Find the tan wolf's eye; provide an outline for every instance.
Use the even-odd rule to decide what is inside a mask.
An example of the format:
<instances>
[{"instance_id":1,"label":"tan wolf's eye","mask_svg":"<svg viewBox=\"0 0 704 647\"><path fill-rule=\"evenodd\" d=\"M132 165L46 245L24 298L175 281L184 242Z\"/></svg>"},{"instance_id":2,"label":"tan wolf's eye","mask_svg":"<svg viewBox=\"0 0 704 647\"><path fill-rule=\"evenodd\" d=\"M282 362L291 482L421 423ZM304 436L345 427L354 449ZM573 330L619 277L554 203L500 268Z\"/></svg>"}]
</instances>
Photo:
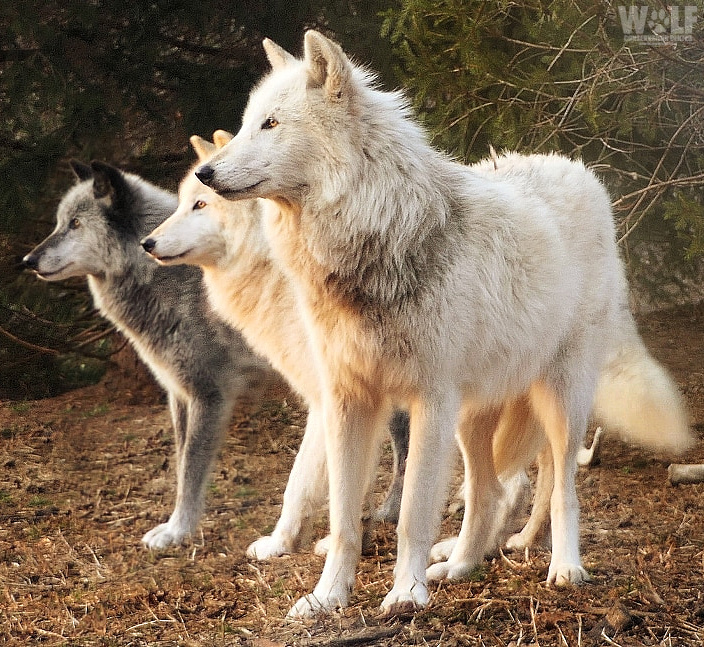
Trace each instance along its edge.
<instances>
[{"instance_id":1,"label":"tan wolf's eye","mask_svg":"<svg viewBox=\"0 0 704 647\"><path fill-rule=\"evenodd\" d=\"M204 208L208 205L205 201L201 200L197 200L193 206L193 210L199 210Z\"/></svg>"},{"instance_id":2,"label":"tan wolf's eye","mask_svg":"<svg viewBox=\"0 0 704 647\"><path fill-rule=\"evenodd\" d=\"M80 225L80 221L78 218L74 218L70 221L69 225L69 229L73 230L77 229Z\"/></svg>"},{"instance_id":3,"label":"tan wolf's eye","mask_svg":"<svg viewBox=\"0 0 704 647\"><path fill-rule=\"evenodd\" d=\"M272 129L276 127L279 123L276 119L272 117L268 117L262 124L261 129Z\"/></svg>"}]
</instances>

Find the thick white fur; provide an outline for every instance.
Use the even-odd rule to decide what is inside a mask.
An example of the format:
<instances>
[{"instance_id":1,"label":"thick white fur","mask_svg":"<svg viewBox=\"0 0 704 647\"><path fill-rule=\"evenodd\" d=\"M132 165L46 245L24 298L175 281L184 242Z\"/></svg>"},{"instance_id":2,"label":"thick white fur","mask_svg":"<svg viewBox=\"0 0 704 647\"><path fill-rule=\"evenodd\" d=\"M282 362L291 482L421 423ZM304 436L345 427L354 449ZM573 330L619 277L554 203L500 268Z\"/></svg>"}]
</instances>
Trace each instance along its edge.
<instances>
[{"instance_id":1,"label":"thick white fur","mask_svg":"<svg viewBox=\"0 0 704 647\"><path fill-rule=\"evenodd\" d=\"M411 441L398 530L399 542L394 586L381 605L389 613L428 603L426 564L438 527L451 468L452 431L456 428L465 463L467 508L459 540L447 563L433 566L430 576L461 577L481 560L500 487L491 455L494 430L528 409L544 427L552 451L555 483L551 498L553 552L547 581L562 584L584 580L578 545L578 508L574 480L577 450L582 444L607 338L625 298L608 197L597 179L580 164L557 156L534 157L532 163L546 193L527 178L491 177L453 162L431 148L399 95L376 90L367 74L351 64L339 47L316 32L306 33L304 60L292 60L269 41L265 45L274 69L252 93L240 133L196 174L227 198L269 198L264 225L274 253L294 283L320 376L330 490L331 544L321 578L312 594L298 600L290 615L307 615L348 603L361 545L360 518L363 494L370 477L379 430L393 402L406 402L411 412Z\"/></svg>"}]
</instances>

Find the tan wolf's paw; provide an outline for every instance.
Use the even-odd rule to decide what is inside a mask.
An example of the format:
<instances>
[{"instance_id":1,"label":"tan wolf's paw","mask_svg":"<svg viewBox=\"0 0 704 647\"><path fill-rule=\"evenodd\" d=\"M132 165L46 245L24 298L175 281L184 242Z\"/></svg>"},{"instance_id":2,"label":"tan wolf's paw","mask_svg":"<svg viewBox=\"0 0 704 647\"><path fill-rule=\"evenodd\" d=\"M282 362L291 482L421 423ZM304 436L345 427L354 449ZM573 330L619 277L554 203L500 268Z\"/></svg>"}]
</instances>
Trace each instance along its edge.
<instances>
[{"instance_id":1,"label":"tan wolf's paw","mask_svg":"<svg viewBox=\"0 0 704 647\"><path fill-rule=\"evenodd\" d=\"M448 560L458 540L458 536L455 536L436 543L432 548L430 554L430 559L431 563L439 562Z\"/></svg>"},{"instance_id":2,"label":"tan wolf's paw","mask_svg":"<svg viewBox=\"0 0 704 647\"><path fill-rule=\"evenodd\" d=\"M170 521L159 525L147 532L143 537L141 541L151 550L158 550L183 543L184 539L191 534L188 530Z\"/></svg>"},{"instance_id":3,"label":"tan wolf's paw","mask_svg":"<svg viewBox=\"0 0 704 647\"><path fill-rule=\"evenodd\" d=\"M429 599L428 587L424 584L418 583L409 591L400 589L395 586L386 596L381 606L382 614L387 617L407 615L427 606Z\"/></svg>"},{"instance_id":4,"label":"tan wolf's paw","mask_svg":"<svg viewBox=\"0 0 704 647\"><path fill-rule=\"evenodd\" d=\"M443 561L431 565L426 570L426 576L429 581L436 581L444 579L453 580L458 580L467 579L477 567L477 563L467 563L465 562L453 563L449 561Z\"/></svg>"},{"instance_id":5,"label":"tan wolf's paw","mask_svg":"<svg viewBox=\"0 0 704 647\"><path fill-rule=\"evenodd\" d=\"M293 552L290 543L281 538L274 535L260 537L247 548L246 554L248 558L263 561L274 557L278 557Z\"/></svg>"},{"instance_id":6,"label":"tan wolf's paw","mask_svg":"<svg viewBox=\"0 0 704 647\"><path fill-rule=\"evenodd\" d=\"M349 596L343 596L344 600L339 596L317 596L314 592L299 599L289 611L286 618L293 619L300 619L311 618L323 614L328 613L338 608L347 606Z\"/></svg>"},{"instance_id":7,"label":"tan wolf's paw","mask_svg":"<svg viewBox=\"0 0 704 647\"><path fill-rule=\"evenodd\" d=\"M553 585L557 587L562 587L580 584L590 581L590 577L585 569L580 564L561 564L554 566L551 564L549 570L547 581L547 585Z\"/></svg>"},{"instance_id":8,"label":"tan wolf's paw","mask_svg":"<svg viewBox=\"0 0 704 647\"><path fill-rule=\"evenodd\" d=\"M330 535L328 535L316 542L314 549L314 554L325 557L328 553L330 547L331 539Z\"/></svg>"}]
</instances>

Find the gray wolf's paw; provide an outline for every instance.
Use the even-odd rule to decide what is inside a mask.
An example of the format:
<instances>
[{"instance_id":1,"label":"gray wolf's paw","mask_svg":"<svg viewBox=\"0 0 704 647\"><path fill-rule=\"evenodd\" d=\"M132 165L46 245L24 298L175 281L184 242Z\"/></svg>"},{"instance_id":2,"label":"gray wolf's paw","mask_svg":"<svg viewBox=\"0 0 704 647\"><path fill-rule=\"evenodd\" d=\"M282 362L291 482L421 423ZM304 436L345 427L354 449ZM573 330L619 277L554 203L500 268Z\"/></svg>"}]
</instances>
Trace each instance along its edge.
<instances>
[{"instance_id":1,"label":"gray wolf's paw","mask_svg":"<svg viewBox=\"0 0 704 647\"><path fill-rule=\"evenodd\" d=\"M248 558L261 561L293 552L290 542L286 541L282 538L274 535L270 535L261 537L250 545L246 552Z\"/></svg>"},{"instance_id":2,"label":"gray wolf's paw","mask_svg":"<svg viewBox=\"0 0 704 647\"><path fill-rule=\"evenodd\" d=\"M448 560L458 540L457 536L440 541L432 547L430 554L430 560L432 563L444 561Z\"/></svg>"},{"instance_id":3,"label":"gray wolf's paw","mask_svg":"<svg viewBox=\"0 0 704 647\"><path fill-rule=\"evenodd\" d=\"M580 564L560 564L555 566L551 563L549 570L547 581L548 585L553 585L557 587L562 587L587 582L591 579L586 570Z\"/></svg>"},{"instance_id":4,"label":"gray wolf's paw","mask_svg":"<svg viewBox=\"0 0 704 647\"><path fill-rule=\"evenodd\" d=\"M170 521L159 525L147 532L143 537L141 541L150 549L155 550L167 548L167 547L180 544L191 534L189 530L175 523Z\"/></svg>"}]
</instances>

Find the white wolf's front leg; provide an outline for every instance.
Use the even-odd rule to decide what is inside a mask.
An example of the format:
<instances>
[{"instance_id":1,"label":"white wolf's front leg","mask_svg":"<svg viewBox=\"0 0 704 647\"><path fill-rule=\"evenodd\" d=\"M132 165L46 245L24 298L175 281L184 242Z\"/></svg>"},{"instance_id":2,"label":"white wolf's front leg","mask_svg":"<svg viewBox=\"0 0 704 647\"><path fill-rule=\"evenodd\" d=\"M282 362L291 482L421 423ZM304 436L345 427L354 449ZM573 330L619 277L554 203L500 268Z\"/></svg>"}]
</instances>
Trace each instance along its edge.
<instances>
[{"instance_id":1,"label":"white wolf's front leg","mask_svg":"<svg viewBox=\"0 0 704 647\"><path fill-rule=\"evenodd\" d=\"M449 394L415 402L411 408L411 425L410 442L398 529L398 555L394 575L394 586L382 602L382 610L389 615L408 612L426 606L429 598L426 576L426 569L431 548L436 538L449 485L454 455L453 431L456 425L459 406L459 396L448 389Z\"/></svg>"},{"instance_id":2,"label":"white wolf's front leg","mask_svg":"<svg viewBox=\"0 0 704 647\"><path fill-rule=\"evenodd\" d=\"M309 408L305 433L291 471L284 495L281 515L271 535L262 537L251 544L247 550L247 556L254 559L262 560L292 552L298 547L302 537L306 532L312 515L322 507L327 490L327 472L323 415L319 404L313 403Z\"/></svg>"},{"instance_id":3,"label":"white wolf's front leg","mask_svg":"<svg viewBox=\"0 0 704 647\"><path fill-rule=\"evenodd\" d=\"M361 552L362 534L361 521L364 496L368 489L376 463L380 425L385 419L378 410L372 411L357 401L335 402L326 405L325 434L329 479L330 532L329 547L323 572L313 592L298 600L289 612L288 617L308 617L340 607L346 607L354 584L356 568Z\"/></svg>"}]
</instances>

